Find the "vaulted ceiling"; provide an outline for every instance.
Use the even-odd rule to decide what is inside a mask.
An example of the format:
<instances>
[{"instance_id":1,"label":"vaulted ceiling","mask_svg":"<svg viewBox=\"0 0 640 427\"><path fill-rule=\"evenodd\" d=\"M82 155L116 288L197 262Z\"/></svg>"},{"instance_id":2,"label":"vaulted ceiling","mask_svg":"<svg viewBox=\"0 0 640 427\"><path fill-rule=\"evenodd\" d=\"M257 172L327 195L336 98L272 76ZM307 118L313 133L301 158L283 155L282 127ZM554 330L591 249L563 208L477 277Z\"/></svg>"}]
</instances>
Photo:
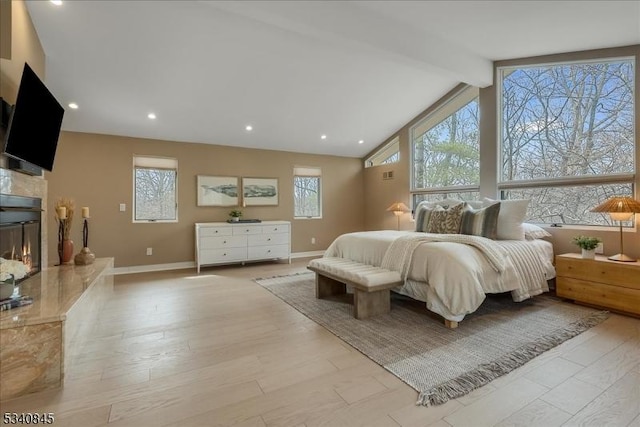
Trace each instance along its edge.
<instances>
[{"instance_id":1,"label":"vaulted ceiling","mask_svg":"<svg viewBox=\"0 0 640 427\"><path fill-rule=\"evenodd\" d=\"M26 2L46 54L46 83L66 109L64 130L356 157L362 157L407 122L460 82L483 87L492 83L492 61L497 60L640 43L640 1L110 1L63 1L61 7L45 1ZM80 106L75 110L65 107L72 101ZM146 117L153 111L156 120Z\"/></svg>"}]
</instances>

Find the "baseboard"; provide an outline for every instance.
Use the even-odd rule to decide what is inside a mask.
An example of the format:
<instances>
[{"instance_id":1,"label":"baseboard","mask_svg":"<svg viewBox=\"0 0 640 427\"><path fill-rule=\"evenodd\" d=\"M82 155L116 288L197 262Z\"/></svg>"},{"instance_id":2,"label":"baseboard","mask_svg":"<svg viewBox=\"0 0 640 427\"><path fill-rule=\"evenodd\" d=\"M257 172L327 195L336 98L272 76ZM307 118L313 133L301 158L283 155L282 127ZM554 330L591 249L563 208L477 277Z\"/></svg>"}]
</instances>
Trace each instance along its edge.
<instances>
[{"instance_id":1,"label":"baseboard","mask_svg":"<svg viewBox=\"0 0 640 427\"><path fill-rule=\"evenodd\" d=\"M319 250L321 251L316 251L302 252L292 253L291 256L292 259L299 258L315 257L324 255L325 251L323 250Z\"/></svg>"},{"instance_id":2,"label":"baseboard","mask_svg":"<svg viewBox=\"0 0 640 427\"><path fill-rule=\"evenodd\" d=\"M124 267L118 267L113 269L113 274L116 275L149 272L174 270L181 269L196 268L195 261L189 261L187 262L182 262L162 264L143 265ZM298 252L290 254L292 259L322 256L325 251L321 250L321 251Z\"/></svg>"}]
</instances>

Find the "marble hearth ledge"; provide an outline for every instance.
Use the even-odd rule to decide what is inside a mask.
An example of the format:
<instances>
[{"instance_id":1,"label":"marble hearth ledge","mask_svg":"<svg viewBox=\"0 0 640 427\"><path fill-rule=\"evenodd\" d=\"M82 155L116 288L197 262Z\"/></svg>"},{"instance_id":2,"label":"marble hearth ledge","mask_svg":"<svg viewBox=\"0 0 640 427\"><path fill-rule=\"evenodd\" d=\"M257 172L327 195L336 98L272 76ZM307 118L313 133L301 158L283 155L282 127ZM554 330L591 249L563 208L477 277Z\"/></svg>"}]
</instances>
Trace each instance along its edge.
<instances>
[{"instance_id":1,"label":"marble hearth ledge","mask_svg":"<svg viewBox=\"0 0 640 427\"><path fill-rule=\"evenodd\" d=\"M0 330L65 320L68 313L75 303L84 296L90 286L95 283L98 276L102 274L112 274L108 267L113 267L113 258L102 258L96 260L94 264L84 266L66 265L47 268L36 275L20 283L20 293L33 298L34 302L30 305L0 312Z\"/></svg>"},{"instance_id":2,"label":"marble hearth ledge","mask_svg":"<svg viewBox=\"0 0 640 427\"><path fill-rule=\"evenodd\" d=\"M113 258L99 258L93 264L86 266L63 265L46 269L20 284L20 294L33 297L34 302L30 305L0 312L0 401L25 394L62 386L64 379L65 366L69 367L81 349L84 342L90 335L100 310L113 293Z\"/></svg>"}]
</instances>

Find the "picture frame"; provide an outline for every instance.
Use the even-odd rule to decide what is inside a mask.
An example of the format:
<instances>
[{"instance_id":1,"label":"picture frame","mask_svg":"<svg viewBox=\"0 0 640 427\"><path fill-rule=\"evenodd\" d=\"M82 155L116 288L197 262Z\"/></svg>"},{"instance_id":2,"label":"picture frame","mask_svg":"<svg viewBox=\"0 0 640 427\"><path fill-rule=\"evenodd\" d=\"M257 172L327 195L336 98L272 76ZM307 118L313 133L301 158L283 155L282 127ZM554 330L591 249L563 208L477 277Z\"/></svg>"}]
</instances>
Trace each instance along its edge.
<instances>
[{"instance_id":1,"label":"picture frame","mask_svg":"<svg viewBox=\"0 0 640 427\"><path fill-rule=\"evenodd\" d=\"M249 178L242 177L243 206L278 206L279 202L278 178Z\"/></svg>"},{"instance_id":2,"label":"picture frame","mask_svg":"<svg viewBox=\"0 0 640 427\"><path fill-rule=\"evenodd\" d=\"M227 207L239 205L239 177L197 175L197 206L210 206Z\"/></svg>"}]
</instances>

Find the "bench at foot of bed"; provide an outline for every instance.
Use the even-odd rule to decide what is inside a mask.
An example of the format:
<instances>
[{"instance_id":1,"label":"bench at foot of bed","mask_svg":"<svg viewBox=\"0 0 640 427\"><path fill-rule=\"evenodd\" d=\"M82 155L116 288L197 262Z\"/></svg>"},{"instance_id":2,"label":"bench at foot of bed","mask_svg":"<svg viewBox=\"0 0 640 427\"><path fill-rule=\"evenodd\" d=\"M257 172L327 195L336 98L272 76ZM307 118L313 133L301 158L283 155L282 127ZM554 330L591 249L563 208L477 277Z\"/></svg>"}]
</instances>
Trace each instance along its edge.
<instances>
[{"instance_id":1,"label":"bench at foot of bed","mask_svg":"<svg viewBox=\"0 0 640 427\"><path fill-rule=\"evenodd\" d=\"M402 285L400 273L342 258L329 257L311 260L307 268L316 273L316 298L321 299L333 295L346 294L346 285L350 285L353 289L354 295L354 318L363 319L371 316L388 313L390 309L390 289ZM444 319L444 323L447 328L453 329L458 327L458 322Z\"/></svg>"},{"instance_id":2,"label":"bench at foot of bed","mask_svg":"<svg viewBox=\"0 0 640 427\"><path fill-rule=\"evenodd\" d=\"M361 319L380 314L388 313L390 309L390 289L402 285L400 273L340 258L322 258L313 260L309 263L308 268L316 273L316 298L323 298L333 295L346 293L346 285L350 285L353 289L354 295L354 318Z\"/></svg>"}]
</instances>

